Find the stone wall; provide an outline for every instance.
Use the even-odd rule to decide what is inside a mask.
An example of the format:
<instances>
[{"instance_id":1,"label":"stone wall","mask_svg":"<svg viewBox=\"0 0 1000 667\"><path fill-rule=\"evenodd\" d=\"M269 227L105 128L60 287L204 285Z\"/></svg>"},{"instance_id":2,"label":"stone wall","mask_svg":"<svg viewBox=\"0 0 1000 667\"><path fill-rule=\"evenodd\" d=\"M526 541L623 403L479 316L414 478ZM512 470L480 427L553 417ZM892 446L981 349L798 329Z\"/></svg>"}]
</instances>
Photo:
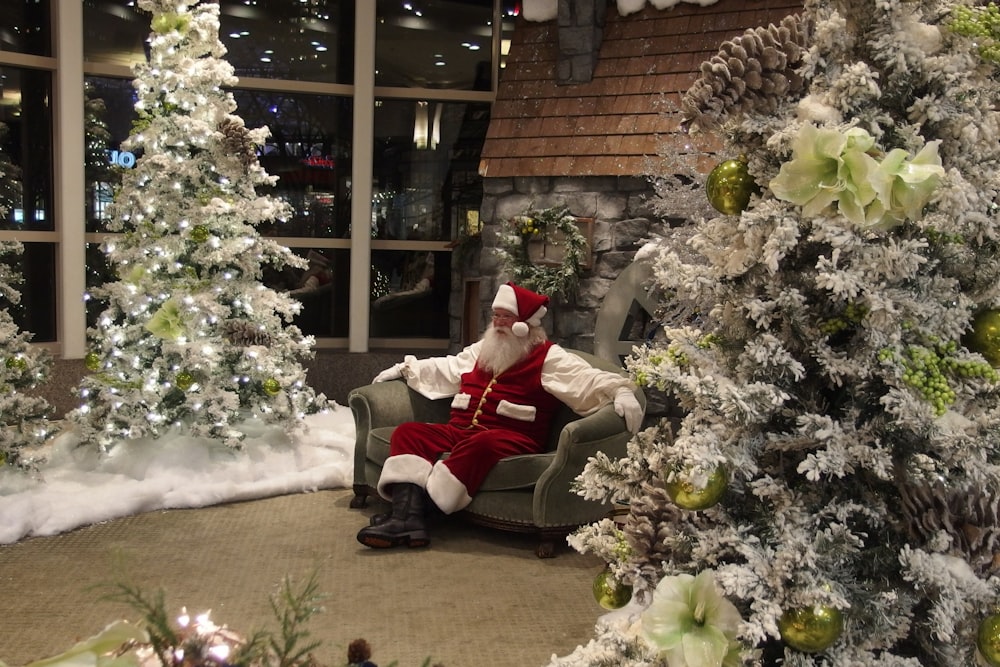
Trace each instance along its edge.
<instances>
[{"instance_id":1,"label":"stone wall","mask_svg":"<svg viewBox=\"0 0 1000 667\"><path fill-rule=\"evenodd\" d=\"M461 293L463 280L479 278L479 331L484 330L497 287L508 279L502 272L495 251L499 225L530 208L540 210L564 205L572 216L594 219L593 254L591 267L582 273L578 294L573 299L553 301L544 324L552 340L564 346L592 352L595 324L600 306L615 279L630 262L645 240L662 230L666 223L657 220L653 204L654 191L647 179L640 177L560 177L488 178L484 180L484 195L479 217L483 224L481 249L476 260L465 264L453 283ZM459 326L454 324L452 344L457 350L462 340L456 336ZM456 294L456 303L462 303L462 294ZM453 317L462 312L452 309Z\"/></svg>"}]
</instances>

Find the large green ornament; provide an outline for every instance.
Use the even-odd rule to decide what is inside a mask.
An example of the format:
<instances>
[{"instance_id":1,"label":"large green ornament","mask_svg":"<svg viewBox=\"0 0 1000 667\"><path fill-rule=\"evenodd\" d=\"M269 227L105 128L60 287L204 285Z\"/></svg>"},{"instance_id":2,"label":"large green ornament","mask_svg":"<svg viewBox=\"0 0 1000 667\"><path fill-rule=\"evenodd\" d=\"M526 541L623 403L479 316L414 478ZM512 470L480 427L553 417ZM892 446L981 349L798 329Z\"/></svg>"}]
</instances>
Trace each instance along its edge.
<instances>
[{"instance_id":1,"label":"large green ornament","mask_svg":"<svg viewBox=\"0 0 1000 667\"><path fill-rule=\"evenodd\" d=\"M979 626L977 633L976 642L977 647L984 660L992 667L1000 667L1000 613L995 613L983 619Z\"/></svg>"},{"instance_id":2,"label":"large green ornament","mask_svg":"<svg viewBox=\"0 0 1000 667\"><path fill-rule=\"evenodd\" d=\"M665 488L669 496L674 503L683 509L690 510L702 510L713 506L719 502L728 487L728 471L724 465L719 465L709 477L706 484L703 488L696 487L685 479L684 474L665 484Z\"/></svg>"},{"instance_id":3,"label":"large green ornament","mask_svg":"<svg viewBox=\"0 0 1000 667\"><path fill-rule=\"evenodd\" d=\"M710 173L706 182L706 192L708 200L715 209L727 215L737 215L746 209L751 197L758 189L755 181L749 173L746 161L742 159L731 159L723 162L716 166Z\"/></svg>"},{"instance_id":4,"label":"large green ornament","mask_svg":"<svg viewBox=\"0 0 1000 667\"><path fill-rule=\"evenodd\" d=\"M158 34L164 35L176 30L181 33L187 32L190 22L190 17L185 15L179 15L175 13L169 12L154 16L151 22L151 29Z\"/></svg>"},{"instance_id":5,"label":"large green ornament","mask_svg":"<svg viewBox=\"0 0 1000 667\"><path fill-rule=\"evenodd\" d=\"M186 371L180 371L175 377L175 386L182 391L186 391L192 387L195 381L193 375Z\"/></svg>"},{"instance_id":6,"label":"large green ornament","mask_svg":"<svg viewBox=\"0 0 1000 667\"><path fill-rule=\"evenodd\" d=\"M85 355L84 361L85 366L88 370L92 371L96 371L100 368L101 360L100 356L94 352L90 352Z\"/></svg>"},{"instance_id":7,"label":"large green ornament","mask_svg":"<svg viewBox=\"0 0 1000 667\"><path fill-rule=\"evenodd\" d=\"M209 228L204 225L196 225L191 229L190 238L197 243L203 243L209 239L211 235Z\"/></svg>"},{"instance_id":8,"label":"large green ornament","mask_svg":"<svg viewBox=\"0 0 1000 667\"><path fill-rule=\"evenodd\" d=\"M268 395L273 396L277 395L281 390L281 385L275 378L269 378L265 380L262 385L264 390Z\"/></svg>"},{"instance_id":9,"label":"large green ornament","mask_svg":"<svg viewBox=\"0 0 1000 667\"><path fill-rule=\"evenodd\" d=\"M26 370L28 365L26 359L21 356L15 356L7 359L5 364L8 369L15 370L19 372Z\"/></svg>"},{"instance_id":10,"label":"large green ornament","mask_svg":"<svg viewBox=\"0 0 1000 667\"><path fill-rule=\"evenodd\" d=\"M614 610L623 607L631 600L632 592L632 587L617 581L611 574L609 569L605 569L595 577L593 584L593 594L595 599L602 608L609 610Z\"/></svg>"},{"instance_id":11,"label":"large green ornament","mask_svg":"<svg viewBox=\"0 0 1000 667\"><path fill-rule=\"evenodd\" d=\"M821 652L834 644L843 632L843 616L839 609L823 605L817 605L810 608L799 608L785 611L779 619L778 626L780 634L785 643L799 651L809 653Z\"/></svg>"},{"instance_id":12,"label":"large green ornament","mask_svg":"<svg viewBox=\"0 0 1000 667\"><path fill-rule=\"evenodd\" d=\"M1000 310L982 310L974 317L971 330L963 338L963 342L969 349L982 355L990 365L996 368L1000 368Z\"/></svg>"}]
</instances>

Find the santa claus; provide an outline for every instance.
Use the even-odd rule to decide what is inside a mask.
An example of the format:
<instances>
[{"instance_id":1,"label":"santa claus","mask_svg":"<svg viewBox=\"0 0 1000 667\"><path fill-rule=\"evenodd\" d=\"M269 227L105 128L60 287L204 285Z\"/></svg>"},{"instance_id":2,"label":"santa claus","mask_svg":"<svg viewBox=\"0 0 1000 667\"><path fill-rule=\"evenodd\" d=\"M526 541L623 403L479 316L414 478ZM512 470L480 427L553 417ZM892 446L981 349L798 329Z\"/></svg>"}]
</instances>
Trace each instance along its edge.
<instances>
[{"instance_id":1,"label":"santa claus","mask_svg":"<svg viewBox=\"0 0 1000 667\"><path fill-rule=\"evenodd\" d=\"M391 512L377 515L356 536L362 544L375 548L426 546L429 542L424 515L426 497L447 515L466 507L492 467L504 457L542 452L554 413L561 403L584 416L612 402L632 433L638 431L644 412L634 394L635 385L622 375L594 368L580 357L549 341L541 323L550 299L509 282L500 287L492 304L493 320L481 340L454 355L421 359L411 356L379 374L373 382L404 379L411 388L432 399L452 397L450 420L444 424L410 422L399 425L391 435L390 454L383 466L377 488L380 495L393 503Z\"/></svg>"}]
</instances>

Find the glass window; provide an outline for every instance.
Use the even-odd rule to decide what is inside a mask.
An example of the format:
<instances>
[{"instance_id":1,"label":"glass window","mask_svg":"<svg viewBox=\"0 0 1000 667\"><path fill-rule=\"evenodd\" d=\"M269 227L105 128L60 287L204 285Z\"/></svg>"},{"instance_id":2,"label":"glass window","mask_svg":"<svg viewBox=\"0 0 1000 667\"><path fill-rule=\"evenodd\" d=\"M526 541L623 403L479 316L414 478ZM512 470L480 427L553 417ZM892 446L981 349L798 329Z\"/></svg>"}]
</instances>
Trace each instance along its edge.
<instances>
[{"instance_id":1,"label":"glass window","mask_svg":"<svg viewBox=\"0 0 1000 667\"><path fill-rule=\"evenodd\" d=\"M0 202L6 210L0 228L10 230L51 231L55 228L52 212L52 157L51 74L45 71L7 67L0 67L0 162L5 164L3 179L0 183Z\"/></svg>"},{"instance_id":2,"label":"glass window","mask_svg":"<svg viewBox=\"0 0 1000 667\"><path fill-rule=\"evenodd\" d=\"M6 255L1 260L13 266L14 273L22 276L23 281L14 287L20 292L20 301L16 304L11 304L0 297L0 307L8 310L15 322L21 330L32 334L32 342L54 342L57 336L56 317L56 243L30 242L23 244L23 252L20 256Z\"/></svg>"},{"instance_id":3,"label":"glass window","mask_svg":"<svg viewBox=\"0 0 1000 667\"><path fill-rule=\"evenodd\" d=\"M267 267L263 277L264 284L274 289L287 291L302 304L302 309L292 322L306 334L318 337L348 337L350 251L345 249L317 248L292 248L295 253L307 259L309 266L305 269L285 267L281 270Z\"/></svg>"},{"instance_id":4,"label":"glass window","mask_svg":"<svg viewBox=\"0 0 1000 667\"><path fill-rule=\"evenodd\" d=\"M134 167L136 156L121 149L121 144L128 137L134 118L134 91L131 80L96 77L86 77L84 89L85 105L84 119L85 129L86 227L89 232L106 231L107 205L111 202L114 189L120 181L121 170Z\"/></svg>"},{"instance_id":5,"label":"glass window","mask_svg":"<svg viewBox=\"0 0 1000 667\"><path fill-rule=\"evenodd\" d=\"M376 103L375 115L374 180L372 221L374 226L373 237L381 239L431 240L449 240L455 238L459 223L464 224L466 210L478 209L482 196L482 181L478 174L479 155L489 122L489 103L456 103L404 100L381 100Z\"/></svg>"},{"instance_id":6,"label":"glass window","mask_svg":"<svg viewBox=\"0 0 1000 667\"><path fill-rule=\"evenodd\" d=\"M448 309L451 284L450 253L413 250L403 251L372 250L370 333L371 337L412 337L449 338L449 318Z\"/></svg>"},{"instance_id":7,"label":"glass window","mask_svg":"<svg viewBox=\"0 0 1000 667\"><path fill-rule=\"evenodd\" d=\"M220 5L220 38L227 48L226 60L233 66L237 76L329 82L350 84L353 80L354 22L354 0L221 0ZM133 0L120 0L98 3L87 0L84 5L84 58L89 61L130 66L145 57L146 43L150 30L150 16L135 6Z\"/></svg>"},{"instance_id":8,"label":"glass window","mask_svg":"<svg viewBox=\"0 0 1000 667\"><path fill-rule=\"evenodd\" d=\"M267 126L272 135L259 157L261 164L269 174L279 178L274 188L261 188L259 192L283 198L293 206L293 218L266 231L279 236L346 238L350 236L350 144L353 122L353 104L350 98L318 95L237 90L233 92L238 114L249 128ZM87 207L88 231L104 231L105 212L121 169L132 167L139 156L121 151L121 143L128 137L134 117L134 94L131 80L87 77L85 88Z\"/></svg>"},{"instance_id":9,"label":"glass window","mask_svg":"<svg viewBox=\"0 0 1000 667\"><path fill-rule=\"evenodd\" d=\"M0 50L43 56L51 56L50 15L50 0L0 0L0 16L4 17L0 29Z\"/></svg>"},{"instance_id":10,"label":"glass window","mask_svg":"<svg viewBox=\"0 0 1000 667\"><path fill-rule=\"evenodd\" d=\"M375 85L463 90L491 90L493 0L414 0L408 3L397 0L377 0L376 57Z\"/></svg>"},{"instance_id":11,"label":"glass window","mask_svg":"<svg viewBox=\"0 0 1000 667\"><path fill-rule=\"evenodd\" d=\"M271 175L279 179L269 194L281 197L293 205L294 217L276 230L279 236L346 238L350 236L350 146L353 124L353 102L351 98L297 93L283 93L252 91L234 91L238 112L248 128L268 126L271 136L260 158L261 166Z\"/></svg>"}]
</instances>

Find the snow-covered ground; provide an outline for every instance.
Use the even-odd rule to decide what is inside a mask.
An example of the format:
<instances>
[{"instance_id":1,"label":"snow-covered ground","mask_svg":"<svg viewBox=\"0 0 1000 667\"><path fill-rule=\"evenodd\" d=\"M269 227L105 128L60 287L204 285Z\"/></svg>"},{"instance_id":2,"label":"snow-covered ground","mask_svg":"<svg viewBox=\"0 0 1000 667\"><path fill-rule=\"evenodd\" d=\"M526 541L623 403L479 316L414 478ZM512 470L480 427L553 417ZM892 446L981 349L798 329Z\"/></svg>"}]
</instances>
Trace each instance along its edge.
<instances>
[{"instance_id":1,"label":"snow-covered ground","mask_svg":"<svg viewBox=\"0 0 1000 667\"><path fill-rule=\"evenodd\" d=\"M328 411L306 417L303 426L290 434L273 427L245 428L248 435L242 451L234 451L217 442L175 435L157 439L123 443L104 456L91 447L81 447L71 430L53 438L42 452L28 452L28 456L45 458L34 476L10 469L0 469L0 544L15 542L25 537L51 535L98 522L157 509L201 507L225 502L350 486L352 479L355 430L350 408L331 402Z\"/></svg>"}]
</instances>

